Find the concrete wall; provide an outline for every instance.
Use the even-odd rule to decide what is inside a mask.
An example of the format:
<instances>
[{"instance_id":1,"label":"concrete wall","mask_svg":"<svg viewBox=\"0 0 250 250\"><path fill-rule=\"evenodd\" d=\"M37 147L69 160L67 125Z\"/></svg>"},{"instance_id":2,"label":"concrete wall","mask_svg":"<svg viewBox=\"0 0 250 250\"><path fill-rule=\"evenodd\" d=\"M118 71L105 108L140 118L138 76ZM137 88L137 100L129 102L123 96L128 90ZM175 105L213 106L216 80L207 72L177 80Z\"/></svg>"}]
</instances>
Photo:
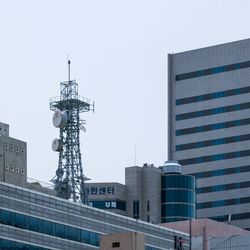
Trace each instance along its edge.
<instances>
[{"instance_id":1,"label":"concrete wall","mask_svg":"<svg viewBox=\"0 0 250 250\"><path fill-rule=\"evenodd\" d=\"M124 233L118 233L109 235L105 235L101 236L100 249L101 250L145 250L145 243L144 234L137 232L126 232Z\"/></svg>"},{"instance_id":2,"label":"concrete wall","mask_svg":"<svg viewBox=\"0 0 250 250\"><path fill-rule=\"evenodd\" d=\"M26 142L21 141L7 136L0 136L0 181L6 182L20 186L24 186L26 185L27 175L27 149Z\"/></svg>"}]
</instances>

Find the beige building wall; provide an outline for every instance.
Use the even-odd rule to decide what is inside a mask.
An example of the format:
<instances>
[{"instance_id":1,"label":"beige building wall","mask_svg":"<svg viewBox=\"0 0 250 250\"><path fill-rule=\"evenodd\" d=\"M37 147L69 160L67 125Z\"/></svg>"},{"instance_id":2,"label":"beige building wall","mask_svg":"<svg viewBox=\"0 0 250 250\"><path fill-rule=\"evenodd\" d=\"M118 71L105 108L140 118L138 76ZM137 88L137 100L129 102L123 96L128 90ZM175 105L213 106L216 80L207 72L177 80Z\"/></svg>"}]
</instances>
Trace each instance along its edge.
<instances>
[{"instance_id":1,"label":"beige building wall","mask_svg":"<svg viewBox=\"0 0 250 250\"><path fill-rule=\"evenodd\" d=\"M126 232L122 233L118 233L107 235L105 235L101 236L100 249L101 250L144 250L145 248L145 243L144 234L137 232Z\"/></svg>"}]
</instances>

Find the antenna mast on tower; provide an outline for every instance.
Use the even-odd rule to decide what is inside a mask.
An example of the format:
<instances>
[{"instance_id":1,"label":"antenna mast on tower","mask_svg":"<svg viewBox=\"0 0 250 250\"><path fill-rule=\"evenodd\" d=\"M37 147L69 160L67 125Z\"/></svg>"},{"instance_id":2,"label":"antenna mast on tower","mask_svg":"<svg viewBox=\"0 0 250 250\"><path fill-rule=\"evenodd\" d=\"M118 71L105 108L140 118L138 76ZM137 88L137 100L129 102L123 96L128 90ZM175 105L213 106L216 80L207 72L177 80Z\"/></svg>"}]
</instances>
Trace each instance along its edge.
<instances>
[{"instance_id":1,"label":"antenna mast on tower","mask_svg":"<svg viewBox=\"0 0 250 250\"><path fill-rule=\"evenodd\" d=\"M86 121L80 118L80 113L94 111L94 103L91 103L90 100L78 95L78 85L76 81L70 79L70 60L68 60L68 81L60 83L60 96L51 98L50 101L50 110L54 111L53 120L53 125L60 130L60 134L59 139L54 139L52 143L52 149L57 152L59 152L59 159L55 177L51 180L54 184L54 189L57 193L57 196L62 198L71 200L85 204L88 204L87 191L86 193L85 181L89 179L84 176L82 165L80 147L80 130L86 131L85 127Z\"/></svg>"}]
</instances>

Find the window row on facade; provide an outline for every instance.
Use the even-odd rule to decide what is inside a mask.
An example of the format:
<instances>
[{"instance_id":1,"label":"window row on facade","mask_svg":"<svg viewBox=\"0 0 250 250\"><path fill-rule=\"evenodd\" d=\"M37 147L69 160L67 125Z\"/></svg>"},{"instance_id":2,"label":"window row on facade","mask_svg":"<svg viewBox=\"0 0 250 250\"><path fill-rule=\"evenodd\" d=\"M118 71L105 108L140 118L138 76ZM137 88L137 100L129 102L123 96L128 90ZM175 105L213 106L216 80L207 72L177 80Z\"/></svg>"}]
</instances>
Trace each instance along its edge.
<instances>
[{"instance_id":1,"label":"window row on facade","mask_svg":"<svg viewBox=\"0 0 250 250\"><path fill-rule=\"evenodd\" d=\"M23 243L10 240L4 239L0 239L0 249L5 250L14 250L12 249L19 250L49 250L49 249L32 245L30 244Z\"/></svg>"},{"instance_id":2,"label":"window row on facade","mask_svg":"<svg viewBox=\"0 0 250 250\"><path fill-rule=\"evenodd\" d=\"M77 228L70 226L57 223L46 220L41 219L30 216L17 213L2 209L0 209L0 223L32 231L53 236L62 238L75 241L92 245L99 246L99 241L100 235L97 233Z\"/></svg>"},{"instance_id":3,"label":"window row on facade","mask_svg":"<svg viewBox=\"0 0 250 250\"><path fill-rule=\"evenodd\" d=\"M232 222L234 220L240 220L249 219L250 217L250 212L246 213L232 214L231 214L231 218ZM211 219L222 222L227 221L229 221L229 217L230 215L226 214L228 215L223 215L211 217L209 218Z\"/></svg>"},{"instance_id":4,"label":"window row on facade","mask_svg":"<svg viewBox=\"0 0 250 250\"><path fill-rule=\"evenodd\" d=\"M246 165L246 166L235 167L226 169L221 169L210 171L201 172L197 173L193 173L189 174L192 175L196 177L196 179L200 178L204 178L216 176L221 176L225 175L241 173L246 172L250 172L250 165Z\"/></svg>"},{"instance_id":5,"label":"window row on facade","mask_svg":"<svg viewBox=\"0 0 250 250\"><path fill-rule=\"evenodd\" d=\"M197 209L202 209L215 207L226 206L242 204L250 203L250 197L244 197L240 198L231 199L223 200L218 200L209 202L197 203L196 206Z\"/></svg>"},{"instance_id":6,"label":"window row on facade","mask_svg":"<svg viewBox=\"0 0 250 250\"><path fill-rule=\"evenodd\" d=\"M217 67L209 68L191 72L180 74L176 75L175 80L178 81L194 78L210 75L226 72L236 70L250 67L250 61L244 61L246 62L241 62L233 64L225 65Z\"/></svg>"},{"instance_id":7,"label":"window row on facade","mask_svg":"<svg viewBox=\"0 0 250 250\"><path fill-rule=\"evenodd\" d=\"M176 204L162 204L162 218L169 217L179 217L194 218L195 216L195 205L187 204L180 204L174 203Z\"/></svg>"},{"instance_id":8,"label":"window row on facade","mask_svg":"<svg viewBox=\"0 0 250 250\"><path fill-rule=\"evenodd\" d=\"M239 142L244 141L250 140L250 134L246 134L242 135L234 136L229 137L221 138L210 140L203 141L191 143L176 145L176 151L179 151L192 149L206 147L219 145L224 144Z\"/></svg>"},{"instance_id":9,"label":"window row on facade","mask_svg":"<svg viewBox=\"0 0 250 250\"><path fill-rule=\"evenodd\" d=\"M205 132L215 130L227 128L241 126L250 124L250 118L246 118L246 119L235 120L224 122L217 123L205 125L203 126L199 126L182 129L176 130L176 136L179 136L189 134Z\"/></svg>"},{"instance_id":10,"label":"window row on facade","mask_svg":"<svg viewBox=\"0 0 250 250\"><path fill-rule=\"evenodd\" d=\"M175 190L169 189L171 190L162 190L161 197L162 203L173 202L183 202L190 203L194 204L195 202L195 192L191 190L179 189Z\"/></svg>"},{"instance_id":11,"label":"window row on facade","mask_svg":"<svg viewBox=\"0 0 250 250\"><path fill-rule=\"evenodd\" d=\"M196 194L207 193L213 192L217 192L221 191L237 189L248 188L250 187L250 181L243 181L245 182L241 182L225 184L210 186L199 188L196 189Z\"/></svg>"},{"instance_id":12,"label":"window row on facade","mask_svg":"<svg viewBox=\"0 0 250 250\"><path fill-rule=\"evenodd\" d=\"M231 105L220 107L203 110L191 112L181 114L177 114L176 117L177 122L179 120L191 119L193 118L206 116L218 114L224 113L231 112L239 110L249 109L250 107L250 102L246 102L248 103L243 103Z\"/></svg>"},{"instance_id":13,"label":"window row on facade","mask_svg":"<svg viewBox=\"0 0 250 250\"><path fill-rule=\"evenodd\" d=\"M197 164L207 162L222 160L228 159L237 158L248 156L250 155L250 150L243 150L241 151L231 152L220 154L204 156L194 158L190 158L181 160L179 160L179 163L182 165Z\"/></svg>"},{"instance_id":14,"label":"window row on facade","mask_svg":"<svg viewBox=\"0 0 250 250\"><path fill-rule=\"evenodd\" d=\"M250 87L248 86L246 87L245 87L233 89L222 91L211 93L200 95L193 96L191 97L181 98L176 100L176 106L190 103L194 103L208 100L220 98L231 96L248 93L250 92Z\"/></svg>"},{"instance_id":15,"label":"window row on facade","mask_svg":"<svg viewBox=\"0 0 250 250\"><path fill-rule=\"evenodd\" d=\"M178 188L190 190L194 190L195 188L195 184L194 177L190 175L168 175L166 176L162 176L162 190L170 188L174 188L174 189Z\"/></svg>"}]
</instances>

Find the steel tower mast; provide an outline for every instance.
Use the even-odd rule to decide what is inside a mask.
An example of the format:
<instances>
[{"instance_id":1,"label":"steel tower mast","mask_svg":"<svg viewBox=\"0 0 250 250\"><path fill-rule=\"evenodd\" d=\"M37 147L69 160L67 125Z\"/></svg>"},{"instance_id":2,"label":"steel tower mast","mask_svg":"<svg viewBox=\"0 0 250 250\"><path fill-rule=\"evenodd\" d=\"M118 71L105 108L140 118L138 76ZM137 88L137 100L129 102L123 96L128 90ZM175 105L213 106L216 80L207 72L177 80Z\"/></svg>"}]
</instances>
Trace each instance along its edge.
<instances>
[{"instance_id":1,"label":"steel tower mast","mask_svg":"<svg viewBox=\"0 0 250 250\"><path fill-rule=\"evenodd\" d=\"M68 199L85 204L88 204L87 194L85 184L86 178L83 173L80 148L80 130L86 131L85 127L86 121L80 118L80 113L90 111L94 111L94 103L91 103L89 99L84 98L78 95L78 83L74 80L70 80L70 60L68 60L68 81L60 83L60 96L51 98L50 101L50 110L54 111L53 119L53 123L55 127L60 129L60 139L54 139L52 143L52 149L57 152L59 152L59 159L55 177L51 180L54 184L54 189L57 193L57 196L66 199Z\"/></svg>"}]
</instances>

